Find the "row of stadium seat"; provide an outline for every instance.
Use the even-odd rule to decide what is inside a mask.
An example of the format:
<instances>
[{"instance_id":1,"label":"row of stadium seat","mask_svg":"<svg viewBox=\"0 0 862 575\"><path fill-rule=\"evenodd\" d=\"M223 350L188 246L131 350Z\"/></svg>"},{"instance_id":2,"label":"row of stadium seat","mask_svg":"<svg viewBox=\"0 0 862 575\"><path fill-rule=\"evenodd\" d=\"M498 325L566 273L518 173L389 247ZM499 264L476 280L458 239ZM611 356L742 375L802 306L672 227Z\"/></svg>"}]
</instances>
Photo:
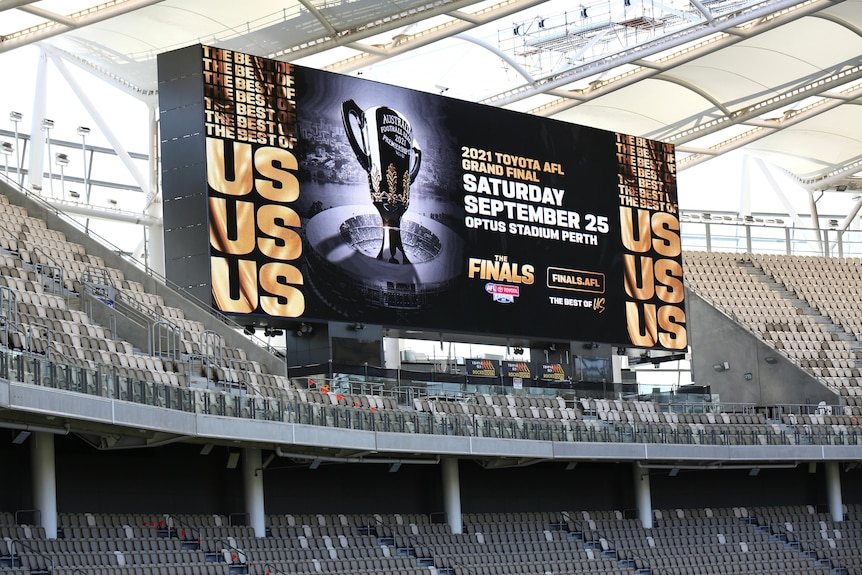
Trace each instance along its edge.
<instances>
[{"instance_id":1,"label":"row of stadium seat","mask_svg":"<svg viewBox=\"0 0 862 575\"><path fill-rule=\"evenodd\" d=\"M629 519L620 511L571 511L532 513L464 513L464 534L451 534L447 525L435 523L426 515L343 515L267 516L270 532L267 538L254 538L247 527L230 525L225 516L181 516L208 523L193 530L219 529L213 540L201 539L199 548L184 547L185 541L174 531L165 536L160 528L175 522L170 515L143 515L61 514L63 539L48 541L41 530L32 529L24 547L3 534L0 556L18 563L8 571L37 569L50 560L57 570L77 568L87 573L132 574L137 567L166 574L204 572L209 561L224 568L255 564L288 573L385 571L407 572L429 566L466 573L491 572L545 573L540 567L556 572L631 573L633 569L651 569L653 573L746 573L767 572L828 573L830 568L856 568L861 557L857 544L862 536L862 509L857 505L845 506L846 521L838 523L809 506L654 510L654 528L644 530L637 519ZM70 529L98 529L125 520L150 526L150 531L136 532L133 538L97 540L97 531L89 539L70 538ZM322 528L344 527L340 536L323 535Z\"/></svg>"}]
</instances>

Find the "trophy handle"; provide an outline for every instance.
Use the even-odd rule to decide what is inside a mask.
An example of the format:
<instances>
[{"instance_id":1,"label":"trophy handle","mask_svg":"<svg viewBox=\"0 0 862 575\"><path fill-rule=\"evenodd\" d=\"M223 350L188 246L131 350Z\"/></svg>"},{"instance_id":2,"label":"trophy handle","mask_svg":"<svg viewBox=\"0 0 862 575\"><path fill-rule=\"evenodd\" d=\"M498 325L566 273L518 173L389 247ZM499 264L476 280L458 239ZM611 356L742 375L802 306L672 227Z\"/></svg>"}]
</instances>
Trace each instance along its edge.
<instances>
[{"instance_id":1,"label":"trophy handle","mask_svg":"<svg viewBox=\"0 0 862 575\"><path fill-rule=\"evenodd\" d=\"M348 140L360 164L364 170L369 171L371 162L368 154L358 140L354 132L353 126L350 119L352 117L356 118L356 123L360 130L364 130L366 122L365 117L363 112L352 99L343 102L342 109L342 116L345 129Z\"/></svg>"},{"instance_id":2,"label":"trophy handle","mask_svg":"<svg viewBox=\"0 0 862 575\"><path fill-rule=\"evenodd\" d=\"M418 173L421 163L422 153L418 143L414 140L413 144L414 160L414 164L411 168L409 177L411 185L413 183Z\"/></svg>"}]
</instances>

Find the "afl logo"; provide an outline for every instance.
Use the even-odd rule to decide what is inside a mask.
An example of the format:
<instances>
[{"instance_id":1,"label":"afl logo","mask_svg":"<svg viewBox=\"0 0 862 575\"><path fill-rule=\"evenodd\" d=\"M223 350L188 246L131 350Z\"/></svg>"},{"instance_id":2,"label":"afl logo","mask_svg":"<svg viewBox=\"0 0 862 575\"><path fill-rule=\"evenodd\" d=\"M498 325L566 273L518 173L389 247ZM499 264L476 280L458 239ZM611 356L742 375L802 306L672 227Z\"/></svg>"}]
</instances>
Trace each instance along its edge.
<instances>
[{"instance_id":1,"label":"afl logo","mask_svg":"<svg viewBox=\"0 0 862 575\"><path fill-rule=\"evenodd\" d=\"M492 295L493 301L499 303L514 303L516 297L520 295L518 286L502 285L501 284L487 283L485 286L485 291Z\"/></svg>"}]
</instances>

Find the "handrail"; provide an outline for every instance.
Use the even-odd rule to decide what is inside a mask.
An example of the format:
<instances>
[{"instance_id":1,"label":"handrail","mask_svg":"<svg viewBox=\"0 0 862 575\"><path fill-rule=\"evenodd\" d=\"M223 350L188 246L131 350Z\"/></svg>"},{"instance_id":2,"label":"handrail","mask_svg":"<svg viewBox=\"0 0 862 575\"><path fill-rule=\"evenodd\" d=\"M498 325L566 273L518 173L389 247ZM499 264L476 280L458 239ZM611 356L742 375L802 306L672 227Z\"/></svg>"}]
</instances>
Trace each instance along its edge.
<instances>
[{"instance_id":1,"label":"handrail","mask_svg":"<svg viewBox=\"0 0 862 575\"><path fill-rule=\"evenodd\" d=\"M84 234L93 239L131 265L137 268L154 280L170 290L186 299L205 313L230 329L240 330L244 327L228 316L215 310L209 302L204 302L181 286L171 281L142 262L133 257L105 238L87 228L72 216L64 212L38 194L32 193L4 174L4 178L9 187L41 206ZM270 349L267 342L256 336L251 335L248 339L263 349L269 351Z\"/></svg>"},{"instance_id":2,"label":"handrail","mask_svg":"<svg viewBox=\"0 0 862 575\"><path fill-rule=\"evenodd\" d=\"M183 531L187 530L192 537L191 539L187 537L185 538L180 537L181 541L196 541L200 546L201 542L201 535L199 529L186 523L179 519L169 514L168 519L170 524L176 523L181 527ZM174 531L176 534L176 529L174 526Z\"/></svg>"},{"instance_id":3,"label":"handrail","mask_svg":"<svg viewBox=\"0 0 862 575\"><path fill-rule=\"evenodd\" d=\"M568 442L645 443L702 445L862 445L862 427L850 425L848 416L828 416L847 418L833 423L808 420L792 423L667 423L602 421L598 419L546 419L530 417L519 418L451 412L426 413L403 408L371 410L371 408L308 402L298 397L296 391L286 389L266 395L252 395L245 388L231 391L141 381L132 376L122 374L112 365L97 364L95 369L48 359L27 351L0 348L0 378L36 385L187 412L362 430L456 436L471 436ZM836 406L832 413L841 413L842 406Z\"/></svg>"},{"instance_id":4,"label":"handrail","mask_svg":"<svg viewBox=\"0 0 862 575\"><path fill-rule=\"evenodd\" d=\"M18 545L25 548L34 554L47 560L50 564L50 572L53 573L55 572L55 562L53 556L47 555L24 542L20 539L13 539L12 542L13 544ZM13 552L13 558L15 555ZM18 555L20 560L20 553L19 555Z\"/></svg>"},{"instance_id":5,"label":"handrail","mask_svg":"<svg viewBox=\"0 0 862 575\"><path fill-rule=\"evenodd\" d=\"M223 559L225 557L224 552L226 551L230 552L231 560L224 562L233 565L248 565L254 562L249 560L249 554L247 551L240 549L229 542L219 537L220 538L207 539L215 545L215 549L212 553L219 553Z\"/></svg>"},{"instance_id":6,"label":"handrail","mask_svg":"<svg viewBox=\"0 0 862 575\"><path fill-rule=\"evenodd\" d=\"M33 246L33 252L39 254L48 262L47 264L40 260L31 263L41 274L41 266L49 266L59 271L60 272L58 280L55 277L55 281L59 282L59 286L63 289L65 289L64 281L65 277L64 268L58 263L56 259L43 249L41 245L35 244ZM69 295L65 294L63 298L67 303L69 299Z\"/></svg>"}]
</instances>

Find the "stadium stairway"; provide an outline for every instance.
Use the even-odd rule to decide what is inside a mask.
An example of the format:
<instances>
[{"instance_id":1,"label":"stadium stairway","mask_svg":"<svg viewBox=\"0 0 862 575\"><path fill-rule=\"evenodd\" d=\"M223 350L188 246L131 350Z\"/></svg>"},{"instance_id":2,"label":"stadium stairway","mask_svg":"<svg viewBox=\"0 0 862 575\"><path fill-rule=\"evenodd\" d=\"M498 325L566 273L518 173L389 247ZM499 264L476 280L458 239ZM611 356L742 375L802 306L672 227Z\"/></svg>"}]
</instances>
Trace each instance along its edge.
<instances>
[{"instance_id":1,"label":"stadium stairway","mask_svg":"<svg viewBox=\"0 0 862 575\"><path fill-rule=\"evenodd\" d=\"M713 336L706 354L701 346L697 357L692 357L699 383L713 385L714 391L740 400L747 395L759 397L762 403L804 403L808 401L855 406L858 396L862 404L862 390L859 367L861 342L851 326L852 308L841 310L842 316L824 314L822 308L812 303L820 300L806 291L822 290L820 283L794 277L794 281L787 280L794 272L804 278L815 274L815 269L829 268L833 282L854 285L860 270L856 261L833 258L808 258L804 266L792 267L800 259L793 256L766 256L755 254L686 251L683 258L686 284L691 296L688 301L692 318L692 346L698 342L698 329L707 328ZM711 373L713 364L721 366L726 362L741 371L758 374L754 383L733 385L727 374L723 376ZM848 325L836 323L838 316Z\"/></svg>"}]
</instances>

